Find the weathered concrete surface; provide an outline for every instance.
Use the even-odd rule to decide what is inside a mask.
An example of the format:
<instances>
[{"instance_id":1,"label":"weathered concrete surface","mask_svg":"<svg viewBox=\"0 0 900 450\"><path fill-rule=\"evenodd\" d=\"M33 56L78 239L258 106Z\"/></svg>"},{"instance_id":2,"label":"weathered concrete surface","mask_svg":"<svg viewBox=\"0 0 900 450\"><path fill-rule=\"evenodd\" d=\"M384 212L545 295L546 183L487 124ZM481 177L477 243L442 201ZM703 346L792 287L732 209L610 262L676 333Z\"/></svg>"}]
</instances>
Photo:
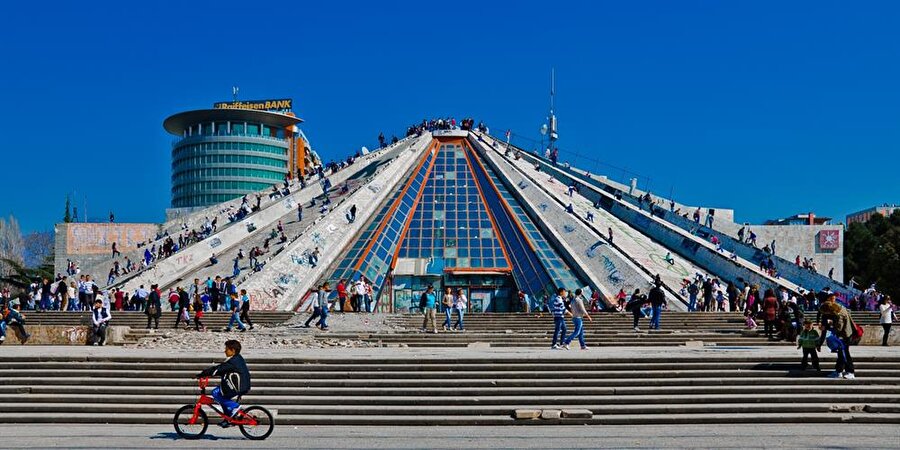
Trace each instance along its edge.
<instances>
[{"instance_id":1,"label":"weathered concrete surface","mask_svg":"<svg viewBox=\"0 0 900 450\"><path fill-rule=\"evenodd\" d=\"M26 329L32 336L25 345L29 346L40 345L86 345L87 339L93 332L91 326L64 326L42 325L26 325ZM106 345L114 345L122 342L131 327L123 326L110 326L107 330L107 334ZM13 332L19 330L15 328L8 328L7 337L3 346L13 345L17 346L22 345Z\"/></svg>"},{"instance_id":2,"label":"weathered concrete surface","mask_svg":"<svg viewBox=\"0 0 900 450\"><path fill-rule=\"evenodd\" d=\"M881 325L863 325L864 332L863 337L860 342L860 346L880 346L882 343L882 339L885 331ZM900 323L893 325L888 340L888 346L900 346Z\"/></svg>"},{"instance_id":3,"label":"weathered concrete surface","mask_svg":"<svg viewBox=\"0 0 900 450\"><path fill-rule=\"evenodd\" d=\"M302 297L325 272L331 263L361 230L370 215L375 213L377 208L394 190L403 179L403 175L418 159L432 141L425 135L408 151L404 151L365 186L354 193L346 200L346 204L359 205L356 221L348 224L343 213L343 209L331 212L322 218L309 230L281 253L266 264L265 269L241 285L250 295L255 309L291 310L297 306ZM310 265L307 255L316 247L320 248L319 263L314 267Z\"/></svg>"},{"instance_id":4,"label":"weathered concrete surface","mask_svg":"<svg viewBox=\"0 0 900 450\"><path fill-rule=\"evenodd\" d=\"M514 416L516 419L525 420L536 419L541 416L542 411L538 409L522 409L514 411Z\"/></svg>"}]
</instances>

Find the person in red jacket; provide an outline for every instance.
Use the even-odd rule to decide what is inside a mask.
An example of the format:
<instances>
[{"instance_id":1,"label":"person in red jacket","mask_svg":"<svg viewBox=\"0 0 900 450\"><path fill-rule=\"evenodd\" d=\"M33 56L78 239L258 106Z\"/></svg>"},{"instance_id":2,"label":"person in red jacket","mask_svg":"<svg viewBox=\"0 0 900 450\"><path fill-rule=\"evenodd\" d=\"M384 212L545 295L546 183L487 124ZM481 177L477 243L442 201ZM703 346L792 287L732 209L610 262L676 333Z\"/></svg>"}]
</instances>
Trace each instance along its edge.
<instances>
[{"instance_id":1,"label":"person in red jacket","mask_svg":"<svg viewBox=\"0 0 900 450\"><path fill-rule=\"evenodd\" d=\"M764 317L764 328L766 336L770 339L774 339L775 323L778 313L778 302L773 291L770 289L766 289L762 306Z\"/></svg>"},{"instance_id":2,"label":"person in red jacket","mask_svg":"<svg viewBox=\"0 0 900 450\"><path fill-rule=\"evenodd\" d=\"M339 305L340 309L339 312L343 314L346 301L347 297L347 293L345 281L344 279L340 279L338 284L336 288L339 301Z\"/></svg>"}]
</instances>

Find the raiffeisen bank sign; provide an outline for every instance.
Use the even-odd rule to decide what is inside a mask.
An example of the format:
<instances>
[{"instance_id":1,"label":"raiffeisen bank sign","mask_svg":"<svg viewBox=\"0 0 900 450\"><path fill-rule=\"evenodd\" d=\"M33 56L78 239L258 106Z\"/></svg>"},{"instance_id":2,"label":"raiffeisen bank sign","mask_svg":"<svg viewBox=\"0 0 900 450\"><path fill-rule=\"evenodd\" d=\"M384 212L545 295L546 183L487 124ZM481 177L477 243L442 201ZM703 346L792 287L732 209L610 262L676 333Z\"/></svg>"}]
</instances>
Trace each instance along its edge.
<instances>
[{"instance_id":1,"label":"raiffeisen bank sign","mask_svg":"<svg viewBox=\"0 0 900 450\"><path fill-rule=\"evenodd\" d=\"M286 112L292 111L292 99L270 99L266 100L254 100L240 101L222 102L214 103L214 109L232 109L255 110Z\"/></svg>"}]
</instances>

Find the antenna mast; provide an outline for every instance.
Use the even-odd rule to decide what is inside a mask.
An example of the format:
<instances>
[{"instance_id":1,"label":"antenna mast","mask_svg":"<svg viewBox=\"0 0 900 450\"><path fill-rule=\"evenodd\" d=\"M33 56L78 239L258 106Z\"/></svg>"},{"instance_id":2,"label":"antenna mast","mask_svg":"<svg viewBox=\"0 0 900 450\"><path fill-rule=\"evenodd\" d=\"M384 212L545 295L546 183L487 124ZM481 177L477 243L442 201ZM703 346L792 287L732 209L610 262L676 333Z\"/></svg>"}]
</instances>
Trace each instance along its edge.
<instances>
[{"instance_id":1,"label":"antenna mast","mask_svg":"<svg viewBox=\"0 0 900 450\"><path fill-rule=\"evenodd\" d=\"M557 125L557 121L553 111L555 91L555 69L551 67L550 86L550 108L548 120L549 126L549 147L552 153L555 142L558 138Z\"/></svg>"}]
</instances>

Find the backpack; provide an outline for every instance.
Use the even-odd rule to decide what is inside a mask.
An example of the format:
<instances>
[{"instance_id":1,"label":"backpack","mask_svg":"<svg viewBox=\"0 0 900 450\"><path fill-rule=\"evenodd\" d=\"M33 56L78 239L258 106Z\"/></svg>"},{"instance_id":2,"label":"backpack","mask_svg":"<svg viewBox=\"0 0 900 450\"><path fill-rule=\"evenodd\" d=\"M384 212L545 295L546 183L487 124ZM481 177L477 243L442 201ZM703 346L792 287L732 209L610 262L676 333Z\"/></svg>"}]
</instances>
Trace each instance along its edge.
<instances>
[{"instance_id":1,"label":"backpack","mask_svg":"<svg viewBox=\"0 0 900 450\"><path fill-rule=\"evenodd\" d=\"M827 336L825 340L827 347L832 351L830 352L836 353L843 350L844 345L842 341L838 338L836 334L830 331L829 331Z\"/></svg>"},{"instance_id":2,"label":"backpack","mask_svg":"<svg viewBox=\"0 0 900 450\"><path fill-rule=\"evenodd\" d=\"M427 304L427 295L426 293L422 293L420 297L419 304L419 308L424 310Z\"/></svg>"},{"instance_id":3,"label":"backpack","mask_svg":"<svg viewBox=\"0 0 900 450\"><path fill-rule=\"evenodd\" d=\"M848 340L848 344L853 345L858 345L863 337L864 331L863 327L857 324L851 320L850 324L853 330L851 336Z\"/></svg>"}]
</instances>

